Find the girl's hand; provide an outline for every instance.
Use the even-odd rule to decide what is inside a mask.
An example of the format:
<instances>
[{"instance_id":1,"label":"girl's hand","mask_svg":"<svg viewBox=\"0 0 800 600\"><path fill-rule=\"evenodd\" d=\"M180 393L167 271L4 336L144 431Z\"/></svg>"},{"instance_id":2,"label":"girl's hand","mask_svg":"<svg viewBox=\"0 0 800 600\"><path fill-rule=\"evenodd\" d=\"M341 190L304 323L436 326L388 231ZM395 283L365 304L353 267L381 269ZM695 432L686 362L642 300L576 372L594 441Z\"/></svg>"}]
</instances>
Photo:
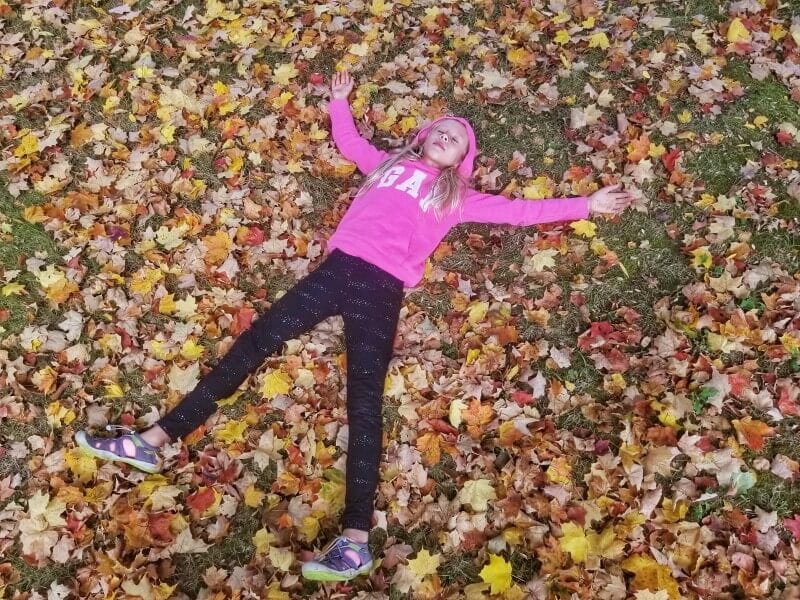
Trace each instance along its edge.
<instances>
[{"instance_id":1,"label":"girl's hand","mask_svg":"<svg viewBox=\"0 0 800 600\"><path fill-rule=\"evenodd\" d=\"M609 185L598 190L589 196L589 200L588 205L590 213L597 213L618 214L624 211L633 202L633 197L626 191L617 191L622 184Z\"/></svg>"},{"instance_id":2,"label":"girl's hand","mask_svg":"<svg viewBox=\"0 0 800 600\"><path fill-rule=\"evenodd\" d=\"M353 88L354 83L348 71L344 71L335 73L332 78L331 83L331 99L347 99Z\"/></svg>"}]
</instances>

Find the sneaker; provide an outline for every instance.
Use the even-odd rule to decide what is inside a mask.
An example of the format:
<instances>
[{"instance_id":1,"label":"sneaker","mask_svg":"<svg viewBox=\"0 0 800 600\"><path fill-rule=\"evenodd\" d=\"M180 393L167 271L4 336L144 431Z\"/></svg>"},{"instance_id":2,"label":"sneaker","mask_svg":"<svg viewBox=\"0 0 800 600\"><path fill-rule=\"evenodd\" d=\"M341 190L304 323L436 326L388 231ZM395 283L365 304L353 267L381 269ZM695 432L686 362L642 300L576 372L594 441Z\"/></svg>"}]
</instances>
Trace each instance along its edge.
<instances>
[{"instance_id":1,"label":"sneaker","mask_svg":"<svg viewBox=\"0 0 800 600\"><path fill-rule=\"evenodd\" d=\"M158 456L157 448L144 441L139 434L129 427L116 425L106 425L107 431L125 430L130 433L116 438L101 438L89 435L84 431L78 431L75 435L76 443L89 454L96 458L122 462L126 463L142 471L149 473L158 473L161 469L161 462Z\"/></svg>"},{"instance_id":2,"label":"sneaker","mask_svg":"<svg viewBox=\"0 0 800 600\"><path fill-rule=\"evenodd\" d=\"M367 543L358 543L344 536L339 536L331 542L312 560L303 564L302 569L302 574L306 579L320 581L347 581L361 575L369 574L373 563L371 554Z\"/></svg>"}]
</instances>

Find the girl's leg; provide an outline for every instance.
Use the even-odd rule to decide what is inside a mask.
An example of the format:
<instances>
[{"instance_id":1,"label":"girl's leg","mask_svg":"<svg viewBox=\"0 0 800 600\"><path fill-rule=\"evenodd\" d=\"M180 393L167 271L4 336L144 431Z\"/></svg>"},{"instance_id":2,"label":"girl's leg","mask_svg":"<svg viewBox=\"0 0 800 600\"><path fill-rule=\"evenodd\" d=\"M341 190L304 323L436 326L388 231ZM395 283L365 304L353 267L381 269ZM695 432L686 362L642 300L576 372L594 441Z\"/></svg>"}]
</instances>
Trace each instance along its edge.
<instances>
[{"instance_id":1,"label":"girl's leg","mask_svg":"<svg viewBox=\"0 0 800 600\"><path fill-rule=\"evenodd\" d=\"M244 332L240 335L223 358L172 411L159 420L155 426L140 434L128 428L129 433L118 438L99 438L82 431L76 432L76 442L97 458L122 461L149 472L156 472L161 469L156 449L169 441L186 436L216 411L216 400L231 395L245 378L263 362L264 358L280 349L284 341L295 338L329 316L337 313L342 287L346 277L341 268L342 254L335 251L315 270L277 301Z\"/></svg>"},{"instance_id":2,"label":"girl's leg","mask_svg":"<svg viewBox=\"0 0 800 600\"><path fill-rule=\"evenodd\" d=\"M324 263L279 299L244 332L240 335L222 359L175 408L156 423L172 440L177 439L189 434L217 410L216 401L232 394L250 373L259 367L268 356L280 350L284 342L304 333L329 316L337 314L344 276L339 269L340 253L333 253Z\"/></svg>"},{"instance_id":3,"label":"girl's leg","mask_svg":"<svg viewBox=\"0 0 800 600\"><path fill-rule=\"evenodd\" d=\"M382 445L382 399L385 377L391 357L403 291L403 283L378 268L358 259L352 259L353 277L349 278L347 296L342 303L347 349L347 409L349 428L345 508L342 520L343 534L332 541L314 560L304 563L302 573L305 578L316 580L344 581L369 572L372 566L372 558L367 542L374 506L374 497L377 486Z\"/></svg>"},{"instance_id":4,"label":"girl's leg","mask_svg":"<svg viewBox=\"0 0 800 600\"><path fill-rule=\"evenodd\" d=\"M375 288L365 302L351 302L343 312L347 350L347 409L349 436L346 469L346 489L345 508L342 520L345 534L359 541L363 541L371 527L382 447L382 399L386 374L392 353L402 296L402 285L397 279Z\"/></svg>"}]
</instances>

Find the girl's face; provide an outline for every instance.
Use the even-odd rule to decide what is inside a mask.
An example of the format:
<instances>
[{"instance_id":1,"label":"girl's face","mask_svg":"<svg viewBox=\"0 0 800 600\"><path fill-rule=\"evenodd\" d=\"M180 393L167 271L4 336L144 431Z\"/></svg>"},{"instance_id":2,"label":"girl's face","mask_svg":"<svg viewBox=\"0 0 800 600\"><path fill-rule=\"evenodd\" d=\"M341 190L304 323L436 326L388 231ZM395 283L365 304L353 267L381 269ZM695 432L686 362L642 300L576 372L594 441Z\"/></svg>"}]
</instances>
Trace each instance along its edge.
<instances>
[{"instance_id":1,"label":"girl's face","mask_svg":"<svg viewBox=\"0 0 800 600\"><path fill-rule=\"evenodd\" d=\"M460 164L468 149L469 145L466 129L460 122L450 119L444 119L435 124L428 133L423 143L422 150L422 161L429 165L441 169Z\"/></svg>"}]
</instances>

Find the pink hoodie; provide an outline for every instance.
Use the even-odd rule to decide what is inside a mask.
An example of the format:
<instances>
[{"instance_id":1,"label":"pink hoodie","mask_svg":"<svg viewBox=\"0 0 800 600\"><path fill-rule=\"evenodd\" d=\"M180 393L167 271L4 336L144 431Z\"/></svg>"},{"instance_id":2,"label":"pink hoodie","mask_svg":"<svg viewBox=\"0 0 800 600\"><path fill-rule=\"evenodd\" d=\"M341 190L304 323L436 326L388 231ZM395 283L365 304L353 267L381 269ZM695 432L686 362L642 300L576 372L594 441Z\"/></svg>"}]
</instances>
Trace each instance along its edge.
<instances>
[{"instance_id":1,"label":"pink hoodie","mask_svg":"<svg viewBox=\"0 0 800 600\"><path fill-rule=\"evenodd\" d=\"M466 222L475 222L526 226L541 223L582 219L588 217L588 197L534 200L513 200L501 195L483 193L469 188L460 209L444 215L439 220L426 200L439 170L419 160L404 160L390 170L365 194L355 199L328 243L328 251L338 248L345 253L362 258L402 280L406 288L416 286L423 276L426 260L453 226ZM333 99L329 104L333 139L339 151L366 175L390 155L376 148L360 136L354 122L347 99ZM468 131L469 149L457 171L468 180L472 174L477 147L473 130L468 121L460 117L446 116L460 122ZM438 119L419 130L414 140L422 141Z\"/></svg>"}]
</instances>

